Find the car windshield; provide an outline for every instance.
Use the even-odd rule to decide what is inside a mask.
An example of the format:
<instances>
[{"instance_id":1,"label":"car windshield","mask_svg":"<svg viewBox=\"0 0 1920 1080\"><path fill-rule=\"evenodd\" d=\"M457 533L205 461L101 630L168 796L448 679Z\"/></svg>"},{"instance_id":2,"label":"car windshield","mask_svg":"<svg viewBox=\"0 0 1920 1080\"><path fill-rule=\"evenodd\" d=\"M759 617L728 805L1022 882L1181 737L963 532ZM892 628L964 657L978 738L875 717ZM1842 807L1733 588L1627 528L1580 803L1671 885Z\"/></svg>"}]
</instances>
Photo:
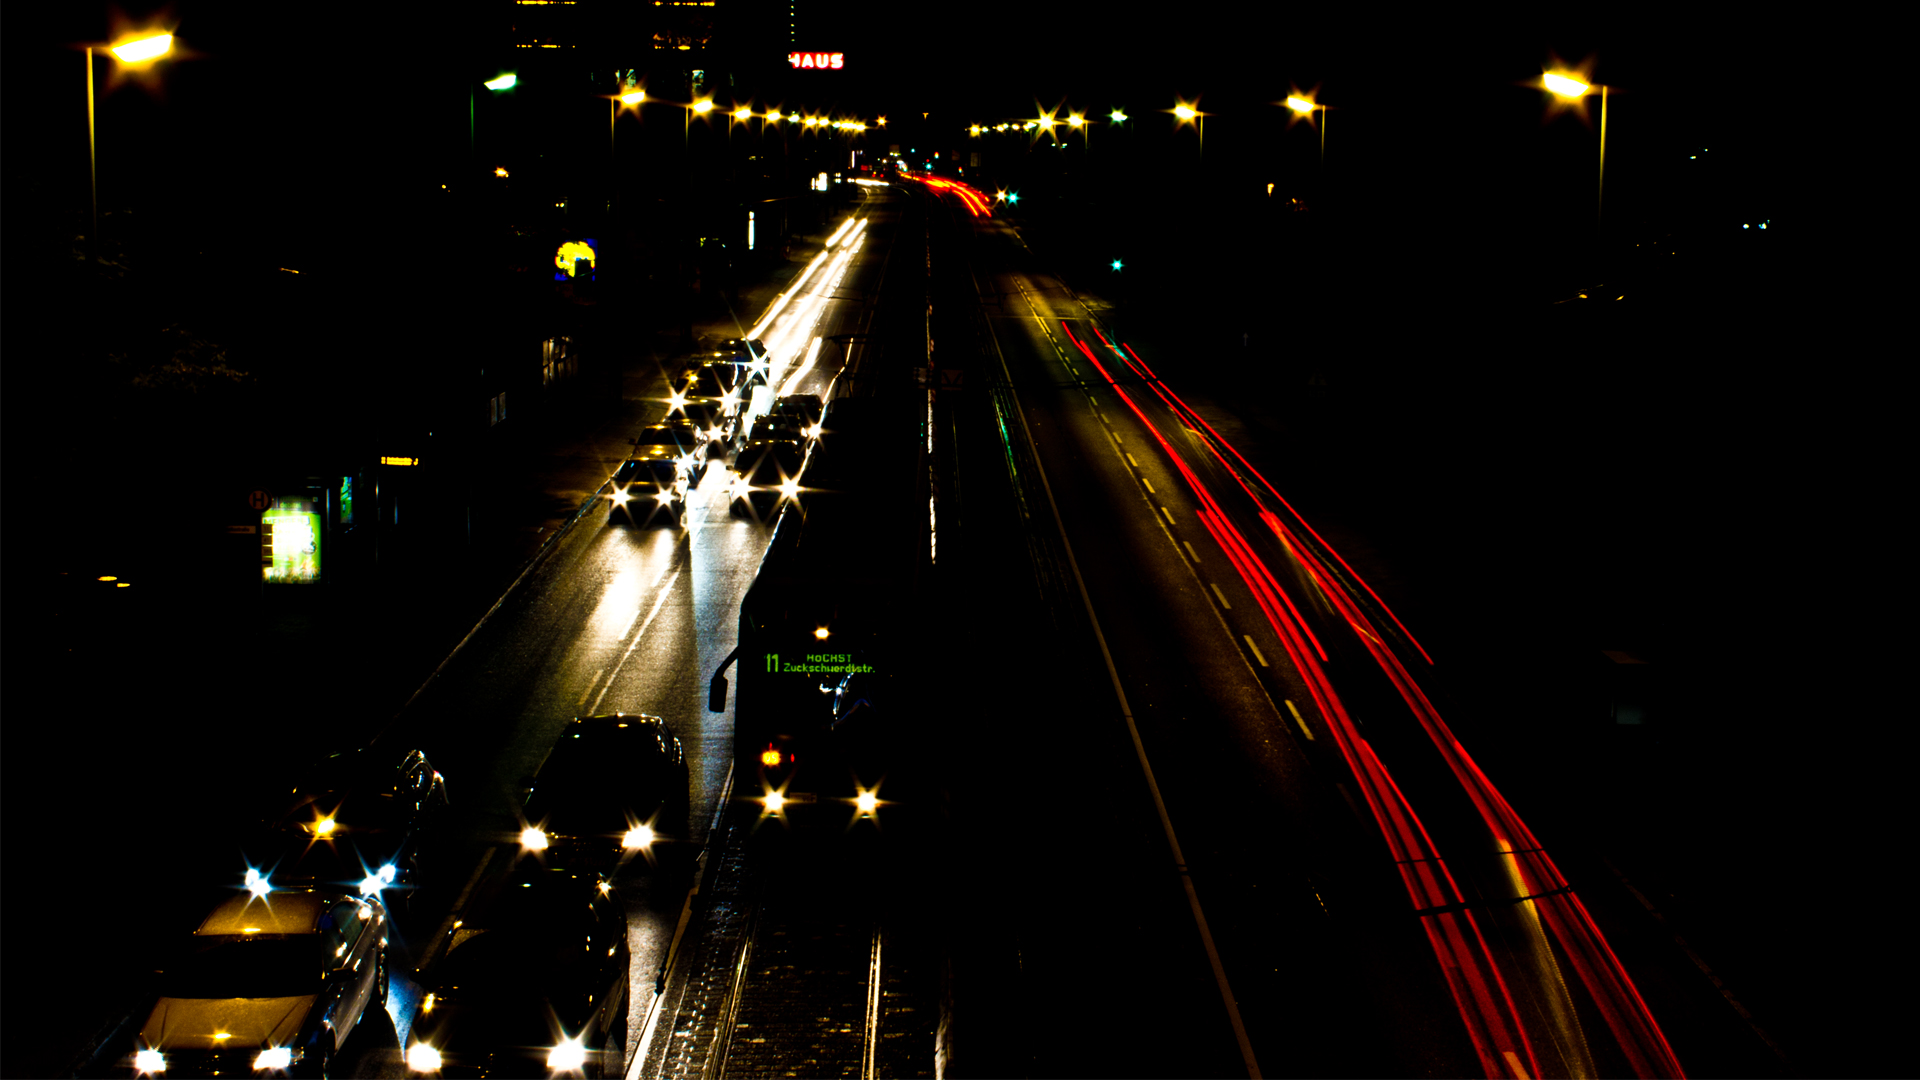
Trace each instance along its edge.
<instances>
[{"instance_id":1,"label":"car windshield","mask_svg":"<svg viewBox=\"0 0 1920 1080\"><path fill-rule=\"evenodd\" d=\"M730 391L730 384L723 379L720 368L709 366L692 373L682 391L689 397L707 397L718 398L725 397Z\"/></svg>"},{"instance_id":2,"label":"car windshield","mask_svg":"<svg viewBox=\"0 0 1920 1080\"><path fill-rule=\"evenodd\" d=\"M691 433L664 427L654 427L643 430L637 441L638 446L666 446L689 450L694 439Z\"/></svg>"},{"instance_id":3,"label":"car windshield","mask_svg":"<svg viewBox=\"0 0 1920 1080\"><path fill-rule=\"evenodd\" d=\"M185 959L169 968L162 977L161 993L166 997L208 999L289 997L317 993L323 969L320 935L315 934L218 937L199 944Z\"/></svg>"},{"instance_id":4,"label":"car windshield","mask_svg":"<svg viewBox=\"0 0 1920 1080\"><path fill-rule=\"evenodd\" d=\"M739 471L753 485L776 486L801 474L802 459L801 454L787 446L770 448L761 454Z\"/></svg>"},{"instance_id":5,"label":"car windshield","mask_svg":"<svg viewBox=\"0 0 1920 1080\"><path fill-rule=\"evenodd\" d=\"M671 486L677 478L677 462L671 459L665 460L629 461L622 465L615 478L617 483L651 483L663 486Z\"/></svg>"},{"instance_id":6,"label":"car windshield","mask_svg":"<svg viewBox=\"0 0 1920 1080\"><path fill-rule=\"evenodd\" d=\"M372 833L405 830L414 810L410 803L404 804L391 794L359 791L302 791L297 795L293 804L274 825L275 831L294 832L310 835L318 822L328 820L334 822L330 832L335 835L350 833Z\"/></svg>"}]
</instances>

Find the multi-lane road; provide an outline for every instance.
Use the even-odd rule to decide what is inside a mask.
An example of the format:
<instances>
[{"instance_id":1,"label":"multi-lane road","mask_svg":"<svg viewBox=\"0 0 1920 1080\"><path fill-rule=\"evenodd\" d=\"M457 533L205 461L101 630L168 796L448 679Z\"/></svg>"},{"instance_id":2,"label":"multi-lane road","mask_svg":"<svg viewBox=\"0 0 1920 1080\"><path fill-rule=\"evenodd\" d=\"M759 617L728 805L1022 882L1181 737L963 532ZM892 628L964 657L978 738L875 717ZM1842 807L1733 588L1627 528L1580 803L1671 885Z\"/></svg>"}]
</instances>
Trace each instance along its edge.
<instances>
[{"instance_id":1,"label":"multi-lane road","mask_svg":"<svg viewBox=\"0 0 1920 1080\"><path fill-rule=\"evenodd\" d=\"M1419 638L1289 504L1269 462L1248 459L1216 431L1230 410L1188 396L1042 268L1016 232L964 189L907 183L867 201L750 336L768 340L782 392L875 396L925 417L925 445L901 447L925 468L927 559L910 640L943 795L920 829L769 845L735 786L731 712L709 710L709 678L735 648L740 604L767 546L771 523L730 514L717 463L692 493L682 522L639 528L611 518L606 500L585 509L375 741L423 750L454 786L456 843L399 928L389 1028L370 1029L349 1057L361 1073L398 1076L421 983L462 908L520 859L518 794L572 716L621 711L662 715L682 737L691 770L695 866L623 878L633 960L625 1051L630 1075L1012 1075L1670 1075L1686 1070L1690 1047L1765 1069L1764 1051L1706 984L1650 1002L1640 983L1685 984L1684 962L1588 910L1579 871L1560 867L1553 835L1535 835L1453 733Z\"/></svg>"}]
</instances>

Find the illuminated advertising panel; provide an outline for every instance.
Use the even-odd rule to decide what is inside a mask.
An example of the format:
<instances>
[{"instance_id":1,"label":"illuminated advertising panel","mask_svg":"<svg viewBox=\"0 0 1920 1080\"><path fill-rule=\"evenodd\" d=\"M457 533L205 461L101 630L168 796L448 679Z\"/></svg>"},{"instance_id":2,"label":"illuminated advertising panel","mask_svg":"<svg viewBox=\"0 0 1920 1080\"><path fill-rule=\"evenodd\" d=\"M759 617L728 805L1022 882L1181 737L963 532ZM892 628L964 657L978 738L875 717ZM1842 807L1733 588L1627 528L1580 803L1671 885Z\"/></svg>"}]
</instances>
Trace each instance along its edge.
<instances>
[{"instance_id":1,"label":"illuminated advertising panel","mask_svg":"<svg viewBox=\"0 0 1920 1080\"><path fill-rule=\"evenodd\" d=\"M274 584L312 584L320 581L323 516L310 508L311 504L306 499L283 499L275 507L263 511L261 527L263 581Z\"/></svg>"},{"instance_id":2,"label":"illuminated advertising panel","mask_svg":"<svg viewBox=\"0 0 1920 1080\"><path fill-rule=\"evenodd\" d=\"M789 54L788 61L794 69L838 70L844 68L844 52L794 52Z\"/></svg>"},{"instance_id":3,"label":"illuminated advertising panel","mask_svg":"<svg viewBox=\"0 0 1920 1080\"><path fill-rule=\"evenodd\" d=\"M554 281L567 281L579 278L593 281L597 258L596 242L589 237L578 241L570 241L560 244L554 259L557 269L554 275Z\"/></svg>"}]
</instances>

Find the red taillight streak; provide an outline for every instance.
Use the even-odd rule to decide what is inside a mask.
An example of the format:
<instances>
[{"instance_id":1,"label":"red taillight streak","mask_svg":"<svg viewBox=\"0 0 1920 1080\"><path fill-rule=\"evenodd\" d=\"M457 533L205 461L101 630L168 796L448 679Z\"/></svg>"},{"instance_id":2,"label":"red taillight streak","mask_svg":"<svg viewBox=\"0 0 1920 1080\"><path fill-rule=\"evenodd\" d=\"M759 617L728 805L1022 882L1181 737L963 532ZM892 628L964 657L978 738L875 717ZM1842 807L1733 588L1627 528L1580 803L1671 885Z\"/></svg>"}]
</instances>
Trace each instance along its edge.
<instances>
[{"instance_id":1,"label":"red taillight streak","mask_svg":"<svg viewBox=\"0 0 1920 1080\"><path fill-rule=\"evenodd\" d=\"M1423 825L1367 741L1361 738L1322 670L1309 654L1294 622L1249 582L1322 716L1326 719L1397 865L1416 910L1431 912L1422 922L1465 1025L1489 1076L1507 1072L1504 1051L1518 1048L1539 1076L1536 1058L1491 951L1470 912L1431 911L1463 902L1457 885L1448 873ZM1199 517L1245 580L1250 573L1227 533L1231 525L1214 512L1202 511Z\"/></svg>"},{"instance_id":2,"label":"red taillight streak","mask_svg":"<svg viewBox=\"0 0 1920 1080\"><path fill-rule=\"evenodd\" d=\"M1580 901L1566 890L1566 880L1538 840L1462 746L1400 661L1379 639L1356 604L1341 589L1322 590L1354 629L1436 746L1494 837L1503 838L1514 859L1523 896L1532 896L1554 935L1566 950L1580 978L1599 1007L1617 1041L1640 1076L1683 1075L1677 1058L1631 979ZM1270 514L1263 514L1278 534L1285 526ZM1303 550L1306 560L1313 561L1312 552Z\"/></svg>"},{"instance_id":3,"label":"red taillight streak","mask_svg":"<svg viewBox=\"0 0 1920 1080\"><path fill-rule=\"evenodd\" d=\"M1369 649L1444 756L1486 824L1497 834L1522 839L1523 849L1513 852L1525 894L1537 897L1535 903L1601 1009L1615 1037L1641 1075L1681 1075L1679 1064L1635 986L1576 896L1560 892L1566 881L1526 826L1454 738L1427 698L1330 573L1274 514L1263 510L1261 517L1302 564ZM1328 722L1401 869L1415 904L1432 908L1460 901L1458 888L1436 858L1412 853L1434 851L1422 825L1366 741L1361 738L1295 631L1310 629L1186 463L1064 320L1062 329L1157 440L1206 506L1199 516L1256 597ZM1508 1071L1506 1061L1487 1052L1488 1045L1501 1043L1509 1017L1535 1077L1540 1071L1505 982L1471 914L1463 911L1506 1009L1500 1011L1452 912L1442 912L1424 921L1482 1061L1492 1074ZM1399 619L1262 476L1260 480L1399 625ZM1142 360L1136 369L1159 394L1162 385ZM1270 583L1294 616L1288 620L1266 592ZM1189 406L1167 402L1221 438ZM1446 889L1432 876L1435 866L1446 879ZM1432 662L1409 633L1406 637ZM1260 476L1235 450L1243 465Z\"/></svg>"},{"instance_id":4,"label":"red taillight streak","mask_svg":"<svg viewBox=\"0 0 1920 1080\"><path fill-rule=\"evenodd\" d=\"M1312 527L1297 510L1280 495L1271 483L1201 417L1168 388L1166 392L1179 402L1178 410L1206 429L1209 434L1230 452L1289 512L1299 523L1369 594L1389 616L1407 639L1431 665L1431 658L1398 618L1378 595ZM1139 363L1147 378L1155 385L1164 386L1130 347L1122 343L1121 349Z\"/></svg>"}]
</instances>

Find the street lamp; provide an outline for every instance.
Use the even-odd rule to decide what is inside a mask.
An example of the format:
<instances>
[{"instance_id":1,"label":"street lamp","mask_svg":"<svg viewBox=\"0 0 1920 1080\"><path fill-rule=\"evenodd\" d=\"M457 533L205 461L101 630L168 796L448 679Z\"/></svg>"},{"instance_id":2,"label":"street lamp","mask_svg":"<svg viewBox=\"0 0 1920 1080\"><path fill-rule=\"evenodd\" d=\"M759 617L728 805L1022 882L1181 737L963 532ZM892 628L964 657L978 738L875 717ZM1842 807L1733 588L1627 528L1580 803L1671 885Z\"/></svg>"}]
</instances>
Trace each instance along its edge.
<instances>
[{"instance_id":1,"label":"street lamp","mask_svg":"<svg viewBox=\"0 0 1920 1080\"><path fill-rule=\"evenodd\" d=\"M1286 98L1285 105L1300 117L1309 117L1317 110L1321 113L1319 125L1321 160L1323 167L1325 158L1325 143L1328 114L1325 106L1317 104L1308 98L1295 94Z\"/></svg>"},{"instance_id":2,"label":"street lamp","mask_svg":"<svg viewBox=\"0 0 1920 1080\"><path fill-rule=\"evenodd\" d=\"M97 250L98 223L97 164L95 98L93 70L93 47L89 44L85 49L90 185L91 225L88 235L88 263L93 263ZM172 46L172 35L163 33L124 41L109 49L120 62L129 66L149 62L167 54Z\"/></svg>"},{"instance_id":3,"label":"street lamp","mask_svg":"<svg viewBox=\"0 0 1920 1080\"><path fill-rule=\"evenodd\" d=\"M1545 72L1542 77L1543 87L1564 101L1577 102L1592 89L1593 85L1574 75L1564 72ZM1599 143L1599 162L1596 192L1596 235L1601 229L1603 210L1605 147L1607 116L1607 88L1603 83L1600 87L1602 103Z\"/></svg>"},{"instance_id":4,"label":"street lamp","mask_svg":"<svg viewBox=\"0 0 1920 1080\"><path fill-rule=\"evenodd\" d=\"M1181 101L1177 103L1174 109L1170 110L1180 124L1194 123L1198 132L1199 152L1203 157L1204 151L1204 118L1206 114L1185 102Z\"/></svg>"}]
</instances>

